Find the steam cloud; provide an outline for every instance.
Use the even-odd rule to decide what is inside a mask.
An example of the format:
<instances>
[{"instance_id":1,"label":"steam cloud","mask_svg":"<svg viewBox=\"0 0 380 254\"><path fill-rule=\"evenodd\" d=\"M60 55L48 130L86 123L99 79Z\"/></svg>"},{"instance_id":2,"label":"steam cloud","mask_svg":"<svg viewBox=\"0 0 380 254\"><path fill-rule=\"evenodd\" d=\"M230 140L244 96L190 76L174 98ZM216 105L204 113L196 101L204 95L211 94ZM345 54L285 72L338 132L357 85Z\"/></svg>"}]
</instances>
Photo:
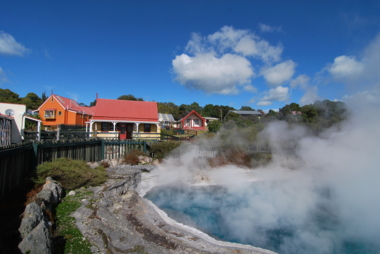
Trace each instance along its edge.
<instances>
[{"instance_id":1,"label":"steam cloud","mask_svg":"<svg viewBox=\"0 0 380 254\"><path fill-rule=\"evenodd\" d=\"M371 93L361 93L349 99L347 103L352 109L351 117L339 126L327 130L317 137L309 135L307 130L300 126L290 126L284 122L273 122L261 134L261 138L268 142L273 150L273 160L270 165L249 171L230 165L214 169L210 168L205 158L199 158L197 147L191 147L161 164L159 183L185 182L192 183L196 174L199 179L209 179L212 184L226 186L228 195L215 205L220 209L220 213L231 239L244 243L251 243L253 238L256 245L267 246L269 233L279 229L291 229L291 232L276 232L283 234L282 240L275 249L281 253L340 253L344 244L355 243L369 244L373 254L380 249L378 238L380 234L380 186L379 182L380 176L380 121L378 117L380 108L380 92L375 86ZM244 200L244 204L237 207L232 206L228 199L231 195ZM185 207L189 204L185 196L173 201L177 207ZM193 199L212 205L213 201L201 193ZM230 137L231 142L247 142L236 136ZM215 139L210 144L217 146L221 140ZM257 182L247 181L247 173Z\"/></svg>"}]
</instances>

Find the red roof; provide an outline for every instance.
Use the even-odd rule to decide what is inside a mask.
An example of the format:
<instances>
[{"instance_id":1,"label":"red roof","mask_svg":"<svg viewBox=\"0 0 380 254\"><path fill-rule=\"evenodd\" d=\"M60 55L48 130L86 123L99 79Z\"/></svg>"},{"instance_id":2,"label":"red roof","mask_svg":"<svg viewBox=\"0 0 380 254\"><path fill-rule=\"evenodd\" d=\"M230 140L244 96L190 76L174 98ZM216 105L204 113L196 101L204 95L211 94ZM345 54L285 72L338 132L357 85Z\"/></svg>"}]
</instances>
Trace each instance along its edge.
<instances>
[{"instance_id":1,"label":"red roof","mask_svg":"<svg viewBox=\"0 0 380 254\"><path fill-rule=\"evenodd\" d=\"M93 108L89 107L80 106L75 100L67 98L57 95L53 95L60 103L63 107L74 111L83 112L86 114L92 115L93 113L92 109Z\"/></svg>"},{"instance_id":2,"label":"red roof","mask_svg":"<svg viewBox=\"0 0 380 254\"><path fill-rule=\"evenodd\" d=\"M39 111L40 109L51 96L53 96L64 109L66 109L82 113L84 112L85 114L92 115L93 113L92 107L90 107L80 106L75 100L71 99L61 96L53 94L36 110L34 111ZM47 110L57 110L54 108L50 108L48 109L44 109Z\"/></svg>"},{"instance_id":3,"label":"red roof","mask_svg":"<svg viewBox=\"0 0 380 254\"><path fill-rule=\"evenodd\" d=\"M101 99L97 99L96 106L92 108L94 112L93 117L94 120L98 119L107 120L116 120L133 121L158 122L158 111L157 102L136 101L124 100Z\"/></svg>"}]
</instances>

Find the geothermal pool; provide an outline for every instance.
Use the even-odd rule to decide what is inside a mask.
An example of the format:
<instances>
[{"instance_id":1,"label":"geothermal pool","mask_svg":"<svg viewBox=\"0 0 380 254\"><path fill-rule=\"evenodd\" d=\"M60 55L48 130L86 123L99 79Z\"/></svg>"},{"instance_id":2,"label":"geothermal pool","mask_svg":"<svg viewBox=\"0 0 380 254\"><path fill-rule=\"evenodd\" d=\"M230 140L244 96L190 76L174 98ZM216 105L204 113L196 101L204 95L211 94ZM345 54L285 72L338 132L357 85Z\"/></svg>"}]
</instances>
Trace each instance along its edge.
<instances>
[{"instance_id":1,"label":"geothermal pool","mask_svg":"<svg viewBox=\"0 0 380 254\"><path fill-rule=\"evenodd\" d=\"M345 232L345 224L339 219L338 212L334 204L330 190L322 188L314 192L319 196L309 203L307 208L297 206L297 195L293 201L283 200L276 189L273 193L273 186L280 186L279 182L255 182L243 188L239 186L228 187L216 186L192 186L184 184L157 186L146 193L145 198L149 199L176 221L198 229L217 239L225 241L246 244L271 250L280 253L318 253L339 254L380 253L377 243L372 243L368 240L350 236L349 232Z\"/></svg>"}]
</instances>

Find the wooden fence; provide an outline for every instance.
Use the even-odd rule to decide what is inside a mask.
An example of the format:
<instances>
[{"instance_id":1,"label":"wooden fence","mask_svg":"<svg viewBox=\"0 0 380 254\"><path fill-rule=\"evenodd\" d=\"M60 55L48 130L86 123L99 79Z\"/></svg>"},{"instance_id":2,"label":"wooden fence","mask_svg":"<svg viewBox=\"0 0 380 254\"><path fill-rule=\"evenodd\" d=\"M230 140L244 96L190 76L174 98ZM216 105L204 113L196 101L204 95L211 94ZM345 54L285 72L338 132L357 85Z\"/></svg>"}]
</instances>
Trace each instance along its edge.
<instances>
[{"instance_id":1,"label":"wooden fence","mask_svg":"<svg viewBox=\"0 0 380 254\"><path fill-rule=\"evenodd\" d=\"M223 149L213 146L204 146L204 145L198 147L198 152L199 156L213 158L223 153ZM269 146L265 145L250 145L242 147L246 152L251 153L271 153L271 150Z\"/></svg>"},{"instance_id":2,"label":"wooden fence","mask_svg":"<svg viewBox=\"0 0 380 254\"><path fill-rule=\"evenodd\" d=\"M23 180L29 177L35 168L36 162L36 158L34 148L32 143L27 143L29 144L12 145L0 148L0 199L11 189L21 184Z\"/></svg>"},{"instance_id":3,"label":"wooden fence","mask_svg":"<svg viewBox=\"0 0 380 254\"><path fill-rule=\"evenodd\" d=\"M73 140L69 141L65 140L59 141L55 141L33 142L16 145L5 146L0 148L0 199L13 188L21 184L24 180L29 179L35 170L37 165L63 157L90 162L100 161L103 159L117 159L122 157L132 149L138 149L147 154L149 146L146 141L122 140L116 140L110 141L97 139L89 140Z\"/></svg>"}]
</instances>

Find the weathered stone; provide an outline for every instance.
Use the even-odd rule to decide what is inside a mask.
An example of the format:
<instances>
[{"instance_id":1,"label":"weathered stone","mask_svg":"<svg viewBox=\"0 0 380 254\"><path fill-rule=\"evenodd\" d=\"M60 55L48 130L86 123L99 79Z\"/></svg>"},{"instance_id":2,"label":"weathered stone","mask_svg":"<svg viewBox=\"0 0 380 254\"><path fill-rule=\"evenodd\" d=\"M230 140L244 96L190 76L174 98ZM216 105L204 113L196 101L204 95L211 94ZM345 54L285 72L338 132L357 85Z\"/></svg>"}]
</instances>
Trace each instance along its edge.
<instances>
[{"instance_id":1,"label":"weathered stone","mask_svg":"<svg viewBox=\"0 0 380 254\"><path fill-rule=\"evenodd\" d=\"M31 202L33 203L28 204L25 209L19 230L20 233L22 238L23 238L27 235L42 221L44 216L43 212L41 208L36 202Z\"/></svg>"},{"instance_id":2,"label":"weathered stone","mask_svg":"<svg viewBox=\"0 0 380 254\"><path fill-rule=\"evenodd\" d=\"M76 195L76 192L74 191L70 191L68 194L68 196L72 196Z\"/></svg>"},{"instance_id":3,"label":"weathered stone","mask_svg":"<svg viewBox=\"0 0 380 254\"><path fill-rule=\"evenodd\" d=\"M21 242L18 247L22 253L39 254L41 253L48 254L52 253L52 238L50 233L49 226L46 220L42 220Z\"/></svg>"},{"instance_id":4,"label":"weathered stone","mask_svg":"<svg viewBox=\"0 0 380 254\"><path fill-rule=\"evenodd\" d=\"M52 203L53 199L54 199L51 190L47 189L43 189L37 194L37 198L38 198L44 201L49 204Z\"/></svg>"},{"instance_id":5,"label":"weathered stone","mask_svg":"<svg viewBox=\"0 0 380 254\"><path fill-rule=\"evenodd\" d=\"M93 169L94 169L99 166L100 166L98 162L93 162L95 163L88 162L87 165L88 165Z\"/></svg>"},{"instance_id":6,"label":"weathered stone","mask_svg":"<svg viewBox=\"0 0 380 254\"><path fill-rule=\"evenodd\" d=\"M63 194L63 189L60 183L59 183L55 181L50 177L48 177L46 178L46 182L43 186L43 190L49 190L51 193L51 197L50 202L54 204L56 204L60 202Z\"/></svg>"}]
</instances>

